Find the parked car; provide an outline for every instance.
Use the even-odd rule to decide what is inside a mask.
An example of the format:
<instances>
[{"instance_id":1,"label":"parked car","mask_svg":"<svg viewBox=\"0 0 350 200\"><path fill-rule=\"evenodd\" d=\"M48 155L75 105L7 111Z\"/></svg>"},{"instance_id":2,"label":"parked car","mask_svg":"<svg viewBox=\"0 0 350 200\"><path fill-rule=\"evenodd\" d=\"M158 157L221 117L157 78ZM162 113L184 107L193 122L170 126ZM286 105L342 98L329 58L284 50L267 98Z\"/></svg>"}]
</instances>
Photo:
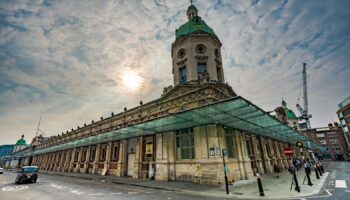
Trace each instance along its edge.
<instances>
[{"instance_id":1,"label":"parked car","mask_svg":"<svg viewBox=\"0 0 350 200\"><path fill-rule=\"evenodd\" d=\"M27 182L31 182L35 183L37 181L38 175L38 167L36 166L27 166L20 168L17 172L17 173L15 181L16 184L21 183Z\"/></svg>"},{"instance_id":2,"label":"parked car","mask_svg":"<svg viewBox=\"0 0 350 200\"><path fill-rule=\"evenodd\" d=\"M1 166L0 169L0 174L3 174L4 170Z\"/></svg>"}]
</instances>

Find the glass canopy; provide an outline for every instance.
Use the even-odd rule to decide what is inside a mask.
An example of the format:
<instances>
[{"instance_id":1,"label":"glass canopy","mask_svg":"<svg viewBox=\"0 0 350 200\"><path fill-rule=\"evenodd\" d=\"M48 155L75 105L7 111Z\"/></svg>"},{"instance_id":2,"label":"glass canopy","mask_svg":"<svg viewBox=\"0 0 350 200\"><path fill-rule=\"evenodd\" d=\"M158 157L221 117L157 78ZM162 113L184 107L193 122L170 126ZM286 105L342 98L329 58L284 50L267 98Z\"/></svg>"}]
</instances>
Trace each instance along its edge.
<instances>
[{"instance_id":1,"label":"glass canopy","mask_svg":"<svg viewBox=\"0 0 350 200\"><path fill-rule=\"evenodd\" d=\"M252 134L263 136L286 142L290 144L295 145L297 141L304 143L304 146L314 149L319 148L319 145L281 122L276 118L270 115L263 110L242 97L235 97L226 100L196 108L173 113L169 113L169 115L148 121L111 131L62 144L34 151L26 154L35 155L52 152L101 143L139 136L165 132L187 128L215 124L241 130L246 131Z\"/></svg>"}]
</instances>

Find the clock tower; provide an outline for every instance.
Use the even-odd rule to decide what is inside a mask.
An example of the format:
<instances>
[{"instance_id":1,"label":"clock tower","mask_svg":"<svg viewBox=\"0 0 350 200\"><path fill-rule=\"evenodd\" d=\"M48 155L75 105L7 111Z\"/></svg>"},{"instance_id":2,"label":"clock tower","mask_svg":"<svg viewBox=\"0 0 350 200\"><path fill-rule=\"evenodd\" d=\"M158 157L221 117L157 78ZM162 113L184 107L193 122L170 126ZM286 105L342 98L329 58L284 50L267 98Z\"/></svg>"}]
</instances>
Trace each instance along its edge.
<instances>
[{"instance_id":1,"label":"clock tower","mask_svg":"<svg viewBox=\"0 0 350 200\"><path fill-rule=\"evenodd\" d=\"M176 38L172 45L172 58L173 72L174 86L204 83L224 83L224 77L221 54L221 47L222 45L215 33L198 14L198 9L192 3L187 10L188 21L177 29L175 33Z\"/></svg>"}]
</instances>

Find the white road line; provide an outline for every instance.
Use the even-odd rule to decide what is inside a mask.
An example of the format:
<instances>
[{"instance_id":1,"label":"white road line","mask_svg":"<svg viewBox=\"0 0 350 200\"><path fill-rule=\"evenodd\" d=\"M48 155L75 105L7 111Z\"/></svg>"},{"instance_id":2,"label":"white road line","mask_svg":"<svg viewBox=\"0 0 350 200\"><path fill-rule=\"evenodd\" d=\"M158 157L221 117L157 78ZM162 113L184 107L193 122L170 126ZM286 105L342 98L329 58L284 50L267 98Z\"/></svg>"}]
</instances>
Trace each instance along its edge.
<instances>
[{"instance_id":1,"label":"white road line","mask_svg":"<svg viewBox=\"0 0 350 200\"><path fill-rule=\"evenodd\" d=\"M332 196L332 194L327 190L329 189L325 189L325 190L327 193L327 195L319 196L314 196L304 198L306 199L311 199L315 198L319 199L319 198Z\"/></svg>"},{"instance_id":2,"label":"white road line","mask_svg":"<svg viewBox=\"0 0 350 200\"><path fill-rule=\"evenodd\" d=\"M97 193L95 194L89 194L87 195L94 196L100 196L105 195L101 193Z\"/></svg>"},{"instance_id":3,"label":"white road line","mask_svg":"<svg viewBox=\"0 0 350 200\"><path fill-rule=\"evenodd\" d=\"M144 192L148 194L150 194L155 192Z\"/></svg>"},{"instance_id":4,"label":"white road line","mask_svg":"<svg viewBox=\"0 0 350 200\"><path fill-rule=\"evenodd\" d=\"M81 192L77 190L73 190L70 192L78 195L84 194L86 192Z\"/></svg>"},{"instance_id":5,"label":"white road line","mask_svg":"<svg viewBox=\"0 0 350 200\"><path fill-rule=\"evenodd\" d=\"M346 181L344 180L336 180L335 187L338 188L347 188Z\"/></svg>"},{"instance_id":6,"label":"white road line","mask_svg":"<svg viewBox=\"0 0 350 200\"><path fill-rule=\"evenodd\" d=\"M333 195L326 189L325 191L326 191L329 196Z\"/></svg>"},{"instance_id":7,"label":"white road line","mask_svg":"<svg viewBox=\"0 0 350 200\"><path fill-rule=\"evenodd\" d=\"M128 194L137 194L139 192L128 192Z\"/></svg>"},{"instance_id":8,"label":"white road line","mask_svg":"<svg viewBox=\"0 0 350 200\"><path fill-rule=\"evenodd\" d=\"M117 193L109 193L112 195L119 195L124 193L119 192Z\"/></svg>"}]
</instances>

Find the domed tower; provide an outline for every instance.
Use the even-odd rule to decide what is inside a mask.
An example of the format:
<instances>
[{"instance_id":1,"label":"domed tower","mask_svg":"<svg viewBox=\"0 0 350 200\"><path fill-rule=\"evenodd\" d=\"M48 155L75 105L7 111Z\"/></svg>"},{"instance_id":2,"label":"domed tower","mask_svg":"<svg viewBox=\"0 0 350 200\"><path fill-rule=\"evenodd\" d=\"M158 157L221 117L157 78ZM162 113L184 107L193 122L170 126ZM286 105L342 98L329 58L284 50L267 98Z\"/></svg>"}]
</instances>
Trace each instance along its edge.
<instances>
[{"instance_id":1,"label":"domed tower","mask_svg":"<svg viewBox=\"0 0 350 200\"><path fill-rule=\"evenodd\" d=\"M198 9L192 3L187 10L188 21L177 29L175 33L176 38L172 45L173 74L174 86L197 83L224 83L224 76L221 55L221 48L222 44L212 29L198 15Z\"/></svg>"},{"instance_id":2,"label":"domed tower","mask_svg":"<svg viewBox=\"0 0 350 200\"><path fill-rule=\"evenodd\" d=\"M27 145L25 140L24 139L24 134L23 136L22 134L21 139L18 140L15 145L14 152L18 151L26 147Z\"/></svg>"}]
</instances>

